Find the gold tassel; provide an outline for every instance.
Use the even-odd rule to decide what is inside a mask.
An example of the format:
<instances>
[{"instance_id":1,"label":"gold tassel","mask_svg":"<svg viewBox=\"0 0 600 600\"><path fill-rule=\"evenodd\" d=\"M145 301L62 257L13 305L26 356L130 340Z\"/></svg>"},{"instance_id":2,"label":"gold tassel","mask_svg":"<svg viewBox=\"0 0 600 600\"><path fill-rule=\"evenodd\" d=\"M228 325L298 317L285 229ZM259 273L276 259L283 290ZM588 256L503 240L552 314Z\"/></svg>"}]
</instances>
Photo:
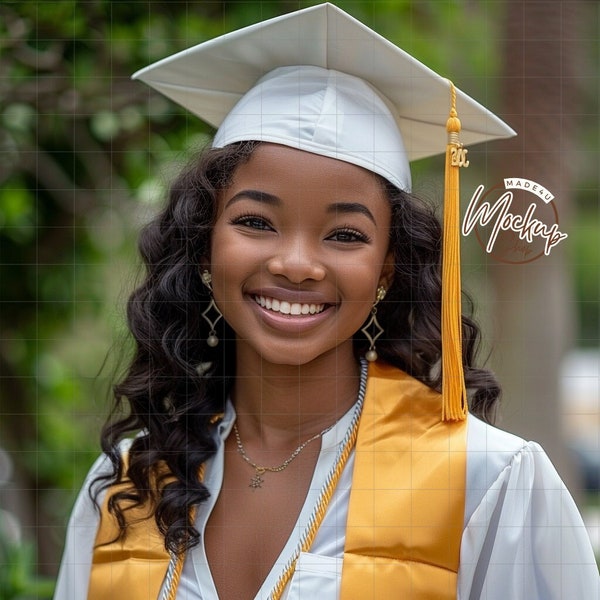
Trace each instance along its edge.
<instances>
[{"instance_id":1,"label":"gold tassel","mask_svg":"<svg viewBox=\"0 0 600 600\"><path fill-rule=\"evenodd\" d=\"M466 419L467 409L467 398L462 359L462 329L460 255L460 207L459 168L469 166L466 158L467 150L463 148L458 135L461 129L461 124L456 112L456 93L454 85L450 81L451 99L451 111L447 122L448 142L446 152L443 235L442 264L442 300L441 323L442 363L442 421L460 421Z\"/></svg>"}]
</instances>

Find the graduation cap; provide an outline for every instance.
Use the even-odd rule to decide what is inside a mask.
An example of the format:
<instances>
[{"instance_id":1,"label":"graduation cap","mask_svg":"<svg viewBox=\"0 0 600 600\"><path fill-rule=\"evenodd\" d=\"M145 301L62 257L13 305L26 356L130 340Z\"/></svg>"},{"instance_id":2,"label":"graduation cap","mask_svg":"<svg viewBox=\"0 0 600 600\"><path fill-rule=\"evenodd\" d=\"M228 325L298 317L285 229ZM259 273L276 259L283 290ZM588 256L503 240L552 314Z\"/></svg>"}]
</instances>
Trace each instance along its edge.
<instances>
[{"instance_id":1,"label":"graduation cap","mask_svg":"<svg viewBox=\"0 0 600 600\"><path fill-rule=\"evenodd\" d=\"M212 145L216 148L247 139L281 144L355 164L378 174L399 188L410 192L410 161L446 152L446 168L442 278L442 386L444 420L464 420L467 405L462 362L461 337L460 233L458 169L468 164L463 143L472 144L516 135L510 127L447 80L333 4L325 3L261 22L210 40L154 63L133 75L218 129Z\"/></svg>"}]
</instances>

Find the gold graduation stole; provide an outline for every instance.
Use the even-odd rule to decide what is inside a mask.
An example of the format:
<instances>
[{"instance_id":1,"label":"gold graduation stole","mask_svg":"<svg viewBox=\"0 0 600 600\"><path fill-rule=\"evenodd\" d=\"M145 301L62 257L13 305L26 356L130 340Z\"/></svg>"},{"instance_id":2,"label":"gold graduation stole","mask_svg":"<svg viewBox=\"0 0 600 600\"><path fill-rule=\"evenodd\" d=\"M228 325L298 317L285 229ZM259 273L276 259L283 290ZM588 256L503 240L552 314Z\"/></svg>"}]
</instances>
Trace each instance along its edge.
<instances>
[{"instance_id":1,"label":"gold graduation stole","mask_svg":"<svg viewBox=\"0 0 600 600\"><path fill-rule=\"evenodd\" d=\"M131 487L131 482L127 478L122 482L111 486L107 491L102 505L100 522L96 536L87 600L157 600L170 560L170 556L165 547L164 539L158 530L151 508L144 506L127 509L125 513L128 524L126 538L118 540L119 530L116 520L108 509L108 501L115 493Z\"/></svg>"},{"instance_id":2,"label":"gold graduation stole","mask_svg":"<svg viewBox=\"0 0 600 600\"><path fill-rule=\"evenodd\" d=\"M466 421L444 422L440 420L440 394L399 370L381 363L372 363L356 442L352 489L350 495L340 594L342 600L357 600L399 598L410 600L447 600L456 598L457 576L464 515L466 470ZM152 514L142 507L127 513L131 518L126 539L113 542L118 532L115 521L107 509L108 498L125 482L108 489L103 506L93 559L88 600L157 600L170 560Z\"/></svg>"},{"instance_id":3,"label":"gold graduation stole","mask_svg":"<svg viewBox=\"0 0 600 600\"><path fill-rule=\"evenodd\" d=\"M386 599L399 598L406 600L444 600L456 598L458 568L464 516L466 477L466 420L446 422L440 420L440 394L401 371L377 362L371 368L355 450L355 461L349 505L340 594L342 600Z\"/></svg>"}]
</instances>

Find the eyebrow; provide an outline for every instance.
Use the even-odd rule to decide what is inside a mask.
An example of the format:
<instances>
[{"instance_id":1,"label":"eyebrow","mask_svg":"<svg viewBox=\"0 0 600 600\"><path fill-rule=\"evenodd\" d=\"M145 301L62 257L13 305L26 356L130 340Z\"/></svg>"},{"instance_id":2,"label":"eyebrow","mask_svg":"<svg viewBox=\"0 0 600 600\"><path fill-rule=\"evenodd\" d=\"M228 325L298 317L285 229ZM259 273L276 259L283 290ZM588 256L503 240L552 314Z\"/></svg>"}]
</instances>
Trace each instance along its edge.
<instances>
[{"instance_id":1,"label":"eyebrow","mask_svg":"<svg viewBox=\"0 0 600 600\"><path fill-rule=\"evenodd\" d=\"M247 189L237 193L226 203L226 208L238 201L244 199L248 199L274 206L278 206L282 203L280 198L276 196L260 190ZM356 202L339 202L328 205L327 212L332 214L361 214L367 217L376 225L376 221L371 211L363 204Z\"/></svg>"},{"instance_id":2,"label":"eyebrow","mask_svg":"<svg viewBox=\"0 0 600 600\"><path fill-rule=\"evenodd\" d=\"M243 190L237 193L227 201L226 207L228 207L232 204L243 199L249 199L270 205L280 205L281 201L278 197L263 191L249 189Z\"/></svg>"},{"instance_id":3,"label":"eyebrow","mask_svg":"<svg viewBox=\"0 0 600 600\"><path fill-rule=\"evenodd\" d=\"M376 225L376 222L374 217L370 210L364 205L360 203L341 202L339 203L330 204L327 209L327 213L339 213L346 214L357 213L365 215L368 218Z\"/></svg>"}]
</instances>

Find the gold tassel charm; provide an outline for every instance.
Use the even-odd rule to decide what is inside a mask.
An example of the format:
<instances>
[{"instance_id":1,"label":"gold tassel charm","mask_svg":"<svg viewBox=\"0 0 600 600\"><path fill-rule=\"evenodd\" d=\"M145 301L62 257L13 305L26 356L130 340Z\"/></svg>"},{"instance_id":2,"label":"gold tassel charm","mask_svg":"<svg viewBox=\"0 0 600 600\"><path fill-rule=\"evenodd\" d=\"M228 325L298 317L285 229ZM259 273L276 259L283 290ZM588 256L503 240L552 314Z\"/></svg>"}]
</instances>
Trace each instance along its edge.
<instances>
[{"instance_id":1,"label":"gold tassel charm","mask_svg":"<svg viewBox=\"0 0 600 600\"><path fill-rule=\"evenodd\" d=\"M447 421L465 420L467 412L467 398L462 359L462 318L461 295L460 254L460 198L459 171L460 167L468 167L467 151L459 141L461 126L456 109L456 93L454 85L450 81L451 101L450 115L447 121L448 142L446 151L443 238L442 263L442 294L441 329L442 357L442 420Z\"/></svg>"}]
</instances>

